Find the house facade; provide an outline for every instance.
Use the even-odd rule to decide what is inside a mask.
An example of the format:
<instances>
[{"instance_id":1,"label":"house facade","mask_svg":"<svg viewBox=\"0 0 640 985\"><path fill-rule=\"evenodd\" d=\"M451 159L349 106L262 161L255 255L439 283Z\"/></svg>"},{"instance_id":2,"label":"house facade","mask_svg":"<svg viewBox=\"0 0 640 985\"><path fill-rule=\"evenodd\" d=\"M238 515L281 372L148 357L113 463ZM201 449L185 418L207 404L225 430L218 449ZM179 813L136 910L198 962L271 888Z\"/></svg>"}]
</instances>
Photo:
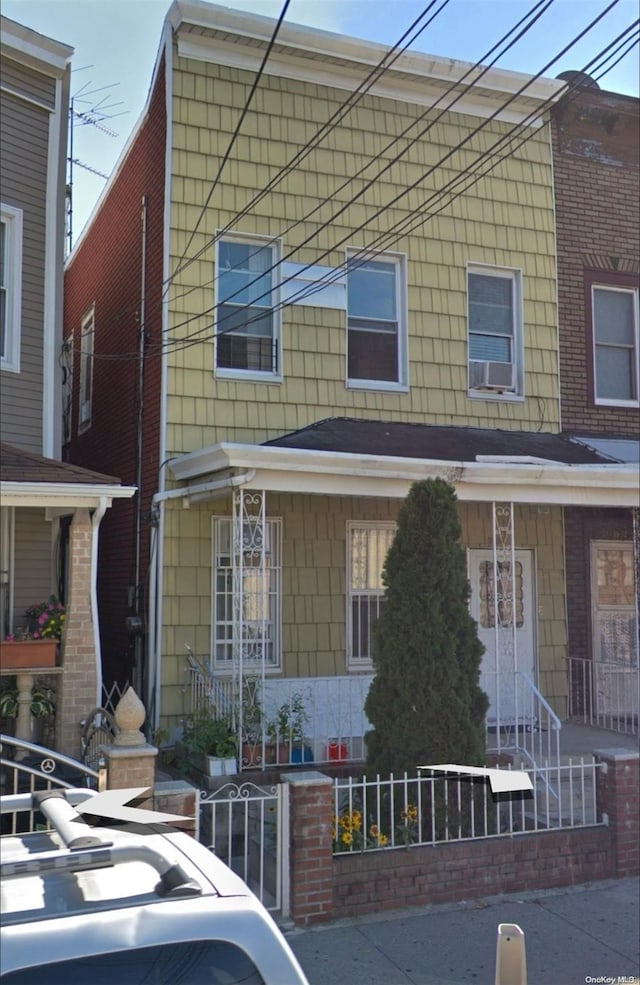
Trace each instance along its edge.
<instances>
[{"instance_id":1,"label":"house facade","mask_svg":"<svg viewBox=\"0 0 640 985\"><path fill-rule=\"evenodd\" d=\"M561 101L554 111L552 126L557 230L562 428L588 445L638 468L640 434L638 303L640 240L639 126L638 99L604 91L594 83L585 85L569 102ZM566 508L565 515L569 657L571 671L570 710L573 716L621 727L638 721L638 601L634 570L639 554L638 514L628 510Z\"/></svg>"},{"instance_id":2,"label":"house facade","mask_svg":"<svg viewBox=\"0 0 640 985\"><path fill-rule=\"evenodd\" d=\"M65 326L81 353L84 318L93 318L93 360L91 425L71 428L70 459L87 467L103 467L105 449L138 470L150 470L138 507L150 546L130 592L114 601L111 623L124 626L136 594L144 597L146 698L156 720L175 728L189 708L190 673L184 645L190 645L202 665L195 677L218 705L251 716L239 697L246 682L258 682L265 719L298 694L305 705L304 733L315 760L362 753L364 695L371 677L371 629L383 600L381 572L398 508L413 481L435 475L452 482L458 495L472 590L472 605L486 650L483 672L493 726L544 713L565 717L567 692L563 508L568 503L630 506L637 495L632 470L561 436L552 161L547 113L563 84L411 53L386 66L384 46L284 24L236 138L230 143L275 22L207 4L178 3L169 10L146 110L66 269ZM134 561L139 549L130 536L102 543L103 588ZM75 359L73 414L82 413L82 361ZM118 293L108 289L102 262L124 275ZM140 202L146 202L146 233L141 235Z\"/></svg>"},{"instance_id":3,"label":"house facade","mask_svg":"<svg viewBox=\"0 0 640 985\"><path fill-rule=\"evenodd\" d=\"M2 265L1 270L0 434L1 450L0 473L0 640L26 626L25 609L55 593L67 603L67 619L60 666L52 672L57 679L57 722L59 747L70 752L79 751L79 720L100 698L100 663L94 588L99 520L115 498L132 493L122 489L117 478L62 464L62 306L67 141L71 48L2 17L2 33L0 106L4 128L0 152ZM18 675L18 691L26 691L28 704L33 674Z\"/></svg>"}]
</instances>

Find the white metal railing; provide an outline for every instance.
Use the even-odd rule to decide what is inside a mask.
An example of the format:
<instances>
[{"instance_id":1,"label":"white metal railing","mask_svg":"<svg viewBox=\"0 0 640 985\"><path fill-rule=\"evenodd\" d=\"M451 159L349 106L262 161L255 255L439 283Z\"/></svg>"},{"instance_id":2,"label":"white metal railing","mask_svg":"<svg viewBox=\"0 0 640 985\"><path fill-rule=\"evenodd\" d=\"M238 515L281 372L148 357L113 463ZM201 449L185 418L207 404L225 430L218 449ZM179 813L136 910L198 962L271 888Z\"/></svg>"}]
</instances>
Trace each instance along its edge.
<instances>
[{"instance_id":1,"label":"white metal railing","mask_svg":"<svg viewBox=\"0 0 640 985\"><path fill-rule=\"evenodd\" d=\"M573 721L626 734L637 734L640 702L640 668L639 664L625 664L608 661L594 661L581 658L569 658L569 716Z\"/></svg>"},{"instance_id":2,"label":"white metal railing","mask_svg":"<svg viewBox=\"0 0 640 985\"><path fill-rule=\"evenodd\" d=\"M337 854L494 837L562 828L589 826L599 823L596 798L596 771L600 766L593 759L570 761L568 765L546 765L526 770L535 788L529 793L492 795L487 780L460 776L428 775L382 778L335 779L334 787L333 852ZM552 785L557 786L557 798L550 795Z\"/></svg>"},{"instance_id":3,"label":"white metal railing","mask_svg":"<svg viewBox=\"0 0 640 985\"><path fill-rule=\"evenodd\" d=\"M532 767L544 762L552 764L560 762L560 735L562 723L547 701L525 672L518 671L510 674L502 673L498 684L495 673L481 673L480 685L488 694L499 685L502 695L502 710L500 720L488 718L485 723L486 749L490 752L520 754Z\"/></svg>"},{"instance_id":4,"label":"white metal railing","mask_svg":"<svg viewBox=\"0 0 640 985\"><path fill-rule=\"evenodd\" d=\"M207 704L216 709L218 714L229 717L239 728L239 743L242 748L241 763L244 768L274 764L287 765L308 762L361 761L365 757L364 736L370 726L364 711L364 705L373 675L355 675L347 677L277 678L246 677L243 683L244 706L237 693L237 687L232 679L216 677L188 648L187 666L190 679L191 709ZM298 715L298 727L291 730L283 729L283 721L295 722Z\"/></svg>"}]
</instances>

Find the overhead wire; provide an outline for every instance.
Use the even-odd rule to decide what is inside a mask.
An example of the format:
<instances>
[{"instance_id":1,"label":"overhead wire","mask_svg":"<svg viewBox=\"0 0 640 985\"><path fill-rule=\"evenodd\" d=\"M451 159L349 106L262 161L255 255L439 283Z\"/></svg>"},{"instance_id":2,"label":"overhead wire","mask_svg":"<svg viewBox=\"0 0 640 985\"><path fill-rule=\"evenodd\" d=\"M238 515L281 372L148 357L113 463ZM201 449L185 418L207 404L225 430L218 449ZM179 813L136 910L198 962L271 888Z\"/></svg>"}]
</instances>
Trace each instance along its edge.
<instances>
[{"instance_id":1,"label":"overhead wire","mask_svg":"<svg viewBox=\"0 0 640 985\"><path fill-rule=\"evenodd\" d=\"M208 206L229 157L252 101L254 95L274 46L291 0L284 0L283 6L262 59L261 63L253 81L251 88L226 150L220 163L217 172L196 222L190 234L179 264L187 253Z\"/></svg>"},{"instance_id":2,"label":"overhead wire","mask_svg":"<svg viewBox=\"0 0 640 985\"><path fill-rule=\"evenodd\" d=\"M396 196L379 208L355 229L351 230L329 248L325 250L311 262L303 265L293 274L279 281L280 288L313 266L344 244L369 225L375 219L420 185L426 178L456 153L468 144L472 137L476 135L498 116L538 78L542 75L587 33L591 30L608 11L617 4L618 0L614 1L537 73L531 77L496 110L453 148L449 151L416 180L403 188ZM311 240L314 236L309 236L304 241L257 277L246 285L243 290L262 280L266 274L276 270L283 262ZM524 122L518 122L508 133L504 135L488 150L481 154L479 160L486 159L500 143L504 142L513 134L521 130ZM164 345L173 348L189 341L208 330L209 326L204 328L193 333L190 337L170 340L165 340ZM216 309L214 304L201 312L173 325L173 330L204 316ZM301 290L313 293L330 283L336 275L333 270L326 278L320 278L312 291L306 287ZM252 300L251 304L244 307L252 307L259 301L271 295L270 289ZM276 310L294 303L296 299L294 295L271 309ZM220 326L233 316L224 316L218 321L215 335L221 334ZM529 115L534 117L547 110L544 103ZM224 298L226 304L242 291L238 291ZM451 181L460 181L465 172L463 171ZM553 98L546 102L549 106L559 97L555 93ZM380 234L380 236L388 235L396 226ZM370 243L363 251L370 252L373 247ZM250 319L246 324L263 316L264 312L254 319ZM620 39L619 35L613 43L617 43ZM442 194L441 188L437 194ZM596 59L592 59L589 65ZM325 224L329 225L332 220Z\"/></svg>"},{"instance_id":3,"label":"overhead wire","mask_svg":"<svg viewBox=\"0 0 640 985\"><path fill-rule=\"evenodd\" d=\"M440 5L433 15L418 28L419 22L424 19L439 0L431 0L427 5L391 48L387 50L381 59L356 88L319 129L269 181L234 218L198 251L183 264L186 253L193 238L193 233L174 271L164 282L165 289L178 275L205 252L240 219L247 214L293 170L331 133L375 83L419 37L448 4L451 0L441 0ZM211 198L213 187L202 212L199 221ZM415 28L415 33L407 39Z\"/></svg>"}]
</instances>

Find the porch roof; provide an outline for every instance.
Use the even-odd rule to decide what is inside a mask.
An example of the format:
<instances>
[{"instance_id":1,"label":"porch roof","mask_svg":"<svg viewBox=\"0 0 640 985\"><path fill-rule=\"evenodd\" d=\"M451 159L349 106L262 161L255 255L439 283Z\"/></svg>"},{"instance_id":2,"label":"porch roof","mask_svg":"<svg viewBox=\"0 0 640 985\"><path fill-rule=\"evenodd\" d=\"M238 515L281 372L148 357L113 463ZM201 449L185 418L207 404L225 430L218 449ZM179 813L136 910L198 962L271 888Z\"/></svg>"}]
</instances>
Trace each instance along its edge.
<instances>
[{"instance_id":1,"label":"porch roof","mask_svg":"<svg viewBox=\"0 0 640 985\"><path fill-rule=\"evenodd\" d=\"M31 453L3 443L0 446L0 495L3 506L46 507L57 508L96 507L106 499L109 506L114 498L130 498L135 493L135 487L123 486L117 478Z\"/></svg>"},{"instance_id":2,"label":"porch roof","mask_svg":"<svg viewBox=\"0 0 640 985\"><path fill-rule=\"evenodd\" d=\"M594 506L624 507L639 506L640 497L637 465L615 462L565 435L558 434L342 418L331 418L259 445L222 442L181 456L170 462L173 475L186 486L165 493L166 498L183 496L190 501L209 498L234 485L270 491L404 498L412 482L438 476L453 483L460 501L504 501Z\"/></svg>"}]
</instances>

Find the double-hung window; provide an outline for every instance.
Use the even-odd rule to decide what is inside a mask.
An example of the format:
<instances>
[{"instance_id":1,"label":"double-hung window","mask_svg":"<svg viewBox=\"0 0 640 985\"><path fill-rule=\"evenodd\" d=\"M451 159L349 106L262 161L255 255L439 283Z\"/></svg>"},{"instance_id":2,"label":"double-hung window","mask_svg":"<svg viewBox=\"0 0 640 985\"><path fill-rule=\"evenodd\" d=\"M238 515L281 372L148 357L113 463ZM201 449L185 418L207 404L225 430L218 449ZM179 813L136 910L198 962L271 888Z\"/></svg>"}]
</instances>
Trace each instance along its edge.
<instances>
[{"instance_id":1,"label":"double-hung window","mask_svg":"<svg viewBox=\"0 0 640 985\"><path fill-rule=\"evenodd\" d=\"M216 285L217 289L215 340L215 358L216 372L220 375L279 378L280 374L280 321L277 307L276 271L272 269L277 262L277 245L254 238L246 239L224 238L217 243Z\"/></svg>"},{"instance_id":2,"label":"double-hung window","mask_svg":"<svg viewBox=\"0 0 640 985\"><path fill-rule=\"evenodd\" d=\"M406 303L404 265L402 257L385 254L364 260L360 257L347 258L347 377L349 386L382 389L406 388L407 376Z\"/></svg>"},{"instance_id":3,"label":"double-hung window","mask_svg":"<svg viewBox=\"0 0 640 985\"><path fill-rule=\"evenodd\" d=\"M213 532L212 653L214 669L221 673L231 673L233 664L233 639L234 605L240 608L242 660L244 670L278 670L280 666L281 575L281 521L273 517L265 521L265 541L262 545L262 533L249 520L244 527L242 563L233 564L233 530L231 517L213 517ZM241 582L234 583L234 574L242 571Z\"/></svg>"},{"instance_id":4,"label":"double-hung window","mask_svg":"<svg viewBox=\"0 0 640 985\"><path fill-rule=\"evenodd\" d=\"M521 304L520 278L517 271L480 266L468 266L467 272L469 390L512 394L521 392Z\"/></svg>"},{"instance_id":5,"label":"double-hung window","mask_svg":"<svg viewBox=\"0 0 640 985\"><path fill-rule=\"evenodd\" d=\"M0 210L0 369L19 373L20 365L20 341L22 278L22 211L2 203Z\"/></svg>"},{"instance_id":6,"label":"double-hung window","mask_svg":"<svg viewBox=\"0 0 640 985\"><path fill-rule=\"evenodd\" d=\"M94 344L95 324L94 309L92 306L84 315L81 322L80 371L78 432L86 430L91 425L92 407L93 378Z\"/></svg>"},{"instance_id":7,"label":"double-hung window","mask_svg":"<svg viewBox=\"0 0 640 985\"><path fill-rule=\"evenodd\" d=\"M384 563L395 534L395 525L391 523L372 522L368 523L350 523L348 529L348 553L347 664L349 669L370 669L372 665L373 649L373 628L383 608L384 602L384 590L382 575Z\"/></svg>"},{"instance_id":8,"label":"double-hung window","mask_svg":"<svg viewBox=\"0 0 640 985\"><path fill-rule=\"evenodd\" d=\"M638 289L591 284L591 291L594 364L594 386L595 404L638 406L639 398L639 346L638 323Z\"/></svg>"}]
</instances>

